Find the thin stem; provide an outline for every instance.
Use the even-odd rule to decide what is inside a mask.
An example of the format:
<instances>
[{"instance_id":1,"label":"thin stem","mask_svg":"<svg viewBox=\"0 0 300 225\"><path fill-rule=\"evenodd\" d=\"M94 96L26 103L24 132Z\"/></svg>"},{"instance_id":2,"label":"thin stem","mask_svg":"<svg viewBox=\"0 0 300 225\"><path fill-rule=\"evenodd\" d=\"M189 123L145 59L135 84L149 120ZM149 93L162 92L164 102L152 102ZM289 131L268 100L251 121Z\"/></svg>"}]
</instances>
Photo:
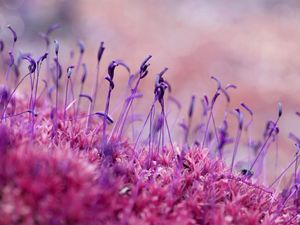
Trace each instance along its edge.
<instances>
[{"instance_id":1,"label":"thin stem","mask_svg":"<svg viewBox=\"0 0 300 225\"><path fill-rule=\"evenodd\" d=\"M212 120L215 134L217 142L217 145L220 146L220 142L218 133L215 121L213 114L212 112ZM219 149L219 154L221 160L222 158L222 151L223 150Z\"/></svg>"},{"instance_id":2,"label":"thin stem","mask_svg":"<svg viewBox=\"0 0 300 225\"><path fill-rule=\"evenodd\" d=\"M299 151L299 145L297 145L296 156L295 168L294 177L294 183L296 186L297 182L297 175L298 165Z\"/></svg>"},{"instance_id":3,"label":"thin stem","mask_svg":"<svg viewBox=\"0 0 300 225\"><path fill-rule=\"evenodd\" d=\"M212 108L211 110L206 124L206 127L204 135L202 142L201 148L203 149L205 144L208 132L209 126L210 121L212 116Z\"/></svg>"},{"instance_id":4,"label":"thin stem","mask_svg":"<svg viewBox=\"0 0 300 225\"><path fill-rule=\"evenodd\" d=\"M146 125L146 124L150 117L151 113L154 108L155 102L158 100L156 99L155 99L152 104L150 111L148 114L146 119L139 134L137 138L133 149L136 150L136 148L142 133Z\"/></svg>"},{"instance_id":5,"label":"thin stem","mask_svg":"<svg viewBox=\"0 0 300 225\"><path fill-rule=\"evenodd\" d=\"M30 110L27 110L13 115L7 116L6 116L2 119L6 119L14 117L19 116L26 113L32 113L30 114L34 113Z\"/></svg>"},{"instance_id":6,"label":"thin stem","mask_svg":"<svg viewBox=\"0 0 300 225\"><path fill-rule=\"evenodd\" d=\"M234 150L232 157L231 165L230 169L230 173L232 173L235 160L235 159L237 152L238 147L240 140L242 132L242 130L238 128L237 132L237 136L235 141Z\"/></svg>"},{"instance_id":7,"label":"thin stem","mask_svg":"<svg viewBox=\"0 0 300 225\"><path fill-rule=\"evenodd\" d=\"M103 145L105 146L107 143L106 129L107 123L107 117L109 109L109 105L111 96L112 89L110 85L108 93L107 98L105 109L105 113L103 121Z\"/></svg>"},{"instance_id":8,"label":"thin stem","mask_svg":"<svg viewBox=\"0 0 300 225\"><path fill-rule=\"evenodd\" d=\"M70 80L68 77L66 87L65 97L64 112L63 119L64 117L63 123L65 128L66 113L66 111L68 100L68 88Z\"/></svg>"},{"instance_id":9,"label":"thin stem","mask_svg":"<svg viewBox=\"0 0 300 225\"><path fill-rule=\"evenodd\" d=\"M297 156L288 166L285 170L284 168L284 171L273 181L269 187L270 189L276 182L277 184L277 182L286 172L297 160Z\"/></svg>"},{"instance_id":10,"label":"thin stem","mask_svg":"<svg viewBox=\"0 0 300 225\"><path fill-rule=\"evenodd\" d=\"M253 168L259 157L263 151L268 142L277 126L278 122L280 117L279 116L275 123L273 128L272 129L264 143L261 148L255 159L252 164L249 170L252 171Z\"/></svg>"},{"instance_id":11,"label":"thin stem","mask_svg":"<svg viewBox=\"0 0 300 225\"><path fill-rule=\"evenodd\" d=\"M19 86L24 80L24 79L30 75L32 73L29 73L25 75L18 83L10 95L6 104L4 108L1 121L4 119L5 113L10 102L14 94Z\"/></svg>"}]
</instances>

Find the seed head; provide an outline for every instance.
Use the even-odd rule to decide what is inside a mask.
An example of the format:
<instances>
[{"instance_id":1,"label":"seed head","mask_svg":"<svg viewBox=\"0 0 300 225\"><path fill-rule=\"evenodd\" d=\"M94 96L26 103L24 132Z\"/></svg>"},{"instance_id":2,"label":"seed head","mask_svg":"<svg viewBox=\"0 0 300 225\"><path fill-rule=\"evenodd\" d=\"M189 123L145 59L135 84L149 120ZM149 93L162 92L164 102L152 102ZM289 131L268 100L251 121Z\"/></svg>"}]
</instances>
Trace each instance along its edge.
<instances>
[{"instance_id":1,"label":"seed head","mask_svg":"<svg viewBox=\"0 0 300 225\"><path fill-rule=\"evenodd\" d=\"M16 42L17 40L17 34L13 28L9 25L7 27L11 32L13 36L13 41Z\"/></svg>"},{"instance_id":2,"label":"seed head","mask_svg":"<svg viewBox=\"0 0 300 225\"><path fill-rule=\"evenodd\" d=\"M83 54L85 50L85 46L83 41L81 40L78 41L78 45L80 52L80 54Z\"/></svg>"},{"instance_id":3,"label":"seed head","mask_svg":"<svg viewBox=\"0 0 300 225\"><path fill-rule=\"evenodd\" d=\"M0 40L0 53L3 52L4 48L4 44L3 40Z\"/></svg>"},{"instance_id":4,"label":"seed head","mask_svg":"<svg viewBox=\"0 0 300 225\"><path fill-rule=\"evenodd\" d=\"M101 59L105 49L104 44L104 42L102 42L101 41L100 46L98 50L97 58L98 62L99 63Z\"/></svg>"},{"instance_id":5,"label":"seed head","mask_svg":"<svg viewBox=\"0 0 300 225\"><path fill-rule=\"evenodd\" d=\"M55 50L56 57L58 57L59 47L59 42L56 40L54 40Z\"/></svg>"},{"instance_id":6,"label":"seed head","mask_svg":"<svg viewBox=\"0 0 300 225\"><path fill-rule=\"evenodd\" d=\"M87 76L87 68L85 63L82 64L83 72L81 80L82 85L85 81Z\"/></svg>"},{"instance_id":7,"label":"seed head","mask_svg":"<svg viewBox=\"0 0 300 225\"><path fill-rule=\"evenodd\" d=\"M67 78L70 79L72 74L72 72L74 68L74 66L69 66L67 69Z\"/></svg>"},{"instance_id":8,"label":"seed head","mask_svg":"<svg viewBox=\"0 0 300 225\"><path fill-rule=\"evenodd\" d=\"M283 108L282 110L282 105L279 101L278 106L278 117L280 118L282 116Z\"/></svg>"}]
</instances>

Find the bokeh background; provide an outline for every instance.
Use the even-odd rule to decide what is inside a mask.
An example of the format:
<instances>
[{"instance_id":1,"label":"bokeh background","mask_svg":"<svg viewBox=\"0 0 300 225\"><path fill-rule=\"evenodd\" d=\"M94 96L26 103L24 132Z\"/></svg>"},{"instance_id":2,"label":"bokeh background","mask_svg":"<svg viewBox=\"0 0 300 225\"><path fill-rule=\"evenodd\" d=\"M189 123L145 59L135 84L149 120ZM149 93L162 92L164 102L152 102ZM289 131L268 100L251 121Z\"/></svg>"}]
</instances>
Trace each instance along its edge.
<instances>
[{"instance_id":1,"label":"bokeh background","mask_svg":"<svg viewBox=\"0 0 300 225\"><path fill-rule=\"evenodd\" d=\"M153 55L151 62L150 75L144 83L143 90L146 99L152 99L154 75L165 67L169 68L166 78L172 84L173 94L184 106L177 122L185 119L191 95L196 95L196 106L200 107L200 98L205 94L211 96L216 87L210 76L217 76L224 85L231 83L237 85L238 89L230 91L232 99L230 108L235 109L243 101L254 111L253 137L257 138L261 137L267 120L277 118L277 102L283 102L284 114L280 124L280 133L278 141L280 163L276 169L274 165L275 145L270 148L268 170L278 173L294 158L295 150L293 142L288 139L288 133L292 132L300 136L300 118L294 114L299 109L300 98L299 94L300 80L300 2L296 0L260 0L228 1L211 0L207 1L191 0L184 1L174 0L116 0L0 0L0 39L9 40L11 33L6 29L7 23L15 28L19 37L18 48L25 52L29 51L40 56L45 50L44 42L38 33L46 31L51 24L59 23L61 28L54 32L52 37L60 42L64 62L69 63L70 53L73 49L78 56L77 40L83 40L87 46L84 60L89 66L89 85L85 91L91 90L92 77L95 73L96 57L100 41L105 41L106 50L102 64L101 74L105 75L107 65L113 59L123 59L133 70L137 69L142 60L149 54ZM145 110L149 108L150 101L144 101L138 105ZM120 86L126 81L127 77L121 75L117 79ZM222 118L222 106L219 106L220 112L216 112L218 123ZM232 128L236 127L236 121L232 120ZM200 109L193 120L201 120L197 117ZM225 104L224 97L219 104ZM244 120L249 120L248 114ZM121 93L115 92L115 96Z\"/></svg>"}]
</instances>

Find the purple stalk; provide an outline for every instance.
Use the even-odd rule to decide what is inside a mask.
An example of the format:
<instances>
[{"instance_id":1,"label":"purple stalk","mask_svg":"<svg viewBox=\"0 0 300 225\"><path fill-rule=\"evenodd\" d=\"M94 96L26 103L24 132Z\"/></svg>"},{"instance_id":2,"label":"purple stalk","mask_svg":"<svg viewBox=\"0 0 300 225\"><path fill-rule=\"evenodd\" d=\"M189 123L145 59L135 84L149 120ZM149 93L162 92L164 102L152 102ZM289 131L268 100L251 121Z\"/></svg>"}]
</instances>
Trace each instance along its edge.
<instances>
[{"instance_id":1,"label":"purple stalk","mask_svg":"<svg viewBox=\"0 0 300 225\"><path fill-rule=\"evenodd\" d=\"M99 78L100 64L101 59L105 49L104 44L104 42L101 42L100 45L97 56L97 67L95 83L94 89L92 97L94 101L93 100L92 108L92 112L94 109L97 98Z\"/></svg>"},{"instance_id":2,"label":"purple stalk","mask_svg":"<svg viewBox=\"0 0 300 225\"><path fill-rule=\"evenodd\" d=\"M238 116L238 126L237 133L235 141L234 149L232 157L231 165L230 170L231 175L233 170L233 169L236 155L242 132L243 126L243 116L242 112L238 109L234 110L237 112Z\"/></svg>"},{"instance_id":3,"label":"purple stalk","mask_svg":"<svg viewBox=\"0 0 300 225\"><path fill-rule=\"evenodd\" d=\"M175 156L175 152L173 142L171 137L171 133L169 127L166 116L165 117L165 113L163 113L164 118L168 134L169 139L173 153L174 153L174 157Z\"/></svg>"},{"instance_id":4,"label":"purple stalk","mask_svg":"<svg viewBox=\"0 0 300 225\"><path fill-rule=\"evenodd\" d=\"M34 130L35 116L35 108L37 99L37 95L39 80L40 70L43 60L45 60L47 58L48 54L49 53L45 53L44 55L40 57L36 64L37 66L36 72L37 70L36 78L34 94L33 100L32 107L31 109L33 113L32 120L32 135L34 134Z\"/></svg>"},{"instance_id":5,"label":"purple stalk","mask_svg":"<svg viewBox=\"0 0 300 225\"><path fill-rule=\"evenodd\" d=\"M27 110L13 115L6 116L2 119L6 119L14 117L19 116L26 113L34 114L32 115L36 116L38 115L30 110Z\"/></svg>"},{"instance_id":6,"label":"purple stalk","mask_svg":"<svg viewBox=\"0 0 300 225\"><path fill-rule=\"evenodd\" d=\"M44 84L44 88L43 89L39 95L36 99L37 102L42 96L47 89L48 88L48 84L46 80L42 80Z\"/></svg>"},{"instance_id":7,"label":"purple stalk","mask_svg":"<svg viewBox=\"0 0 300 225\"><path fill-rule=\"evenodd\" d=\"M77 117L79 112L81 100L80 96L83 92L83 89L84 85L87 75L87 68L85 63L83 63L82 66L83 70L83 74L81 80L80 88L79 92L79 96L76 112L75 116L75 120L76 122L76 117Z\"/></svg>"},{"instance_id":8,"label":"purple stalk","mask_svg":"<svg viewBox=\"0 0 300 225\"><path fill-rule=\"evenodd\" d=\"M148 121L154 108L155 104L157 100L158 99L154 99L153 103L152 104L149 112L143 125L141 130L138 135L133 149L135 153L135 151L137 146L139 142L139 140L141 136L142 132L143 132Z\"/></svg>"},{"instance_id":9,"label":"purple stalk","mask_svg":"<svg viewBox=\"0 0 300 225\"><path fill-rule=\"evenodd\" d=\"M252 144L252 139L251 126L253 122L253 112L248 106L243 103L241 103L241 105L249 114L251 118L247 125L245 126L245 130L248 134L249 142L248 140L248 145L251 146Z\"/></svg>"},{"instance_id":10,"label":"purple stalk","mask_svg":"<svg viewBox=\"0 0 300 225\"><path fill-rule=\"evenodd\" d=\"M77 77L80 67L82 60L85 50L85 46L83 42L84 41L79 40L77 44L78 44L79 50L79 54L80 54L78 58L77 64L76 65L74 75L74 83L76 83L77 79Z\"/></svg>"},{"instance_id":11,"label":"purple stalk","mask_svg":"<svg viewBox=\"0 0 300 225\"><path fill-rule=\"evenodd\" d=\"M30 71L29 73L23 76L23 77L18 83L14 89L9 96L8 99L7 103L6 103L4 108L3 111L1 118L1 122L5 117L5 113L10 102L13 96L17 89L24 80L24 79L30 75L31 75Z\"/></svg>"},{"instance_id":12,"label":"purple stalk","mask_svg":"<svg viewBox=\"0 0 300 225\"><path fill-rule=\"evenodd\" d=\"M8 77L11 69L14 64L14 57L12 52L9 52L9 58L10 58L6 72L5 77L6 82L8 82Z\"/></svg>"},{"instance_id":13,"label":"purple stalk","mask_svg":"<svg viewBox=\"0 0 300 225\"><path fill-rule=\"evenodd\" d=\"M46 53L49 53L50 41L50 37L51 33L52 33L56 30L60 28L60 25L58 24L55 24L51 25L45 33L39 33L40 36L44 39L46 47L45 49ZM51 72L50 71L50 62L48 56L46 59L46 72L47 78L46 76L46 81L49 82Z\"/></svg>"},{"instance_id":14,"label":"purple stalk","mask_svg":"<svg viewBox=\"0 0 300 225\"><path fill-rule=\"evenodd\" d=\"M217 99L220 94L218 91L217 91L214 96L211 103L210 113L206 124L206 127L204 135L202 142L201 148L203 149L205 144L208 132L209 125L213 112L213 108L215 103Z\"/></svg>"},{"instance_id":15,"label":"purple stalk","mask_svg":"<svg viewBox=\"0 0 300 225\"><path fill-rule=\"evenodd\" d=\"M118 129L117 133L117 137L120 138L122 134L127 117L136 95L139 84L141 80L142 79L146 77L148 73L148 68L150 65L150 63L148 63L152 56L150 55L142 62L138 75L138 79L133 89L131 89L131 95L127 98L120 115L120 117L117 122L113 129L109 139L111 139L111 138L114 133L116 129ZM134 76L130 76L129 81L129 87L131 83L131 78Z\"/></svg>"},{"instance_id":16,"label":"purple stalk","mask_svg":"<svg viewBox=\"0 0 300 225\"><path fill-rule=\"evenodd\" d=\"M82 92L79 96L79 99L83 98L81 97L88 99L89 101L88 115L91 115L91 109L93 101L92 97L91 97L88 95L82 94ZM88 116L86 124L86 133L88 132L89 128L90 120L90 116ZM75 116L75 120L77 119Z\"/></svg>"},{"instance_id":17,"label":"purple stalk","mask_svg":"<svg viewBox=\"0 0 300 225\"><path fill-rule=\"evenodd\" d=\"M58 60L59 44L56 40L54 41L55 47L55 52L56 58L54 58L54 59L56 66L56 78L55 76L56 82L56 98L55 103L56 101L55 112L55 119L53 121L55 122L54 127L55 137L57 136L58 120L58 109L59 85L59 79L60 79L62 74L61 67Z\"/></svg>"},{"instance_id":18,"label":"purple stalk","mask_svg":"<svg viewBox=\"0 0 300 225\"><path fill-rule=\"evenodd\" d=\"M116 67L119 66L123 66L130 74L130 70L129 68L126 64L121 61L112 61L109 66L108 69L108 76L105 77L105 78L109 83L109 87L106 104L105 109L105 116L103 120L103 145L106 146L107 142L106 129L107 117L109 109L109 105L111 96L111 93L114 88L114 84L113 80Z\"/></svg>"},{"instance_id":19,"label":"purple stalk","mask_svg":"<svg viewBox=\"0 0 300 225\"><path fill-rule=\"evenodd\" d=\"M282 115L282 106L280 102L278 105L278 117L271 130L271 132L269 132L269 134L266 139L255 159L250 167L249 171L250 170L251 172L253 168L259 157L262 153L265 147L268 143L268 142L272 135L274 131L275 131L280 118Z\"/></svg>"},{"instance_id":20,"label":"purple stalk","mask_svg":"<svg viewBox=\"0 0 300 225\"><path fill-rule=\"evenodd\" d=\"M217 128L214 117L213 112L211 113L211 117L213 125L215 136L217 141L217 145L220 146L220 143L219 136ZM222 159L222 151L223 150L219 149L218 148L219 154L220 159Z\"/></svg>"},{"instance_id":21,"label":"purple stalk","mask_svg":"<svg viewBox=\"0 0 300 225\"><path fill-rule=\"evenodd\" d=\"M64 117L63 123L65 127L66 114L66 110L68 102L68 87L70 82L71 74L72 76L72 71L74 67L75 66L69 66L67 70L67 81L66 88L65 97L64 112L63 119Z\"/></svg>"},{"instance_id":22,"label":"purple stalk","mask_svg":"<svg viewBox=\"0 0 300 225\"><path fill-rule=\"evenodd\" d=\"M154 115L153 110L149 112L151 113L150 117L149 130L150 130L149 135L149 146L148 161L148 168L151 168L152 164L153 154L153 145L152 138L153 140L151 129L152 131L152 123Z\"/></svg>"},{"instance_id":23,"label":"purple stalk","mask_svg":"<svg viewBox=\"0 0 300 225\"><path fill-rule=\"evenodd\" d=\"M295 164L294 179L294 183L296 186L297 182L297 176L298 166L299 152L300 147L298 143L296 146L296 160Z\"/></svg>"},{"instance_id":24,"label":"purple stalk","mask_svg":"<svg viewBox=\"0 0 300 225\"><path fill-rule=\"evenodd\" d=\"M107 141L106 132L106 128L107 124L106 124L108 112L109 110L109 106L111 95L111 93L114 87L113 82L112 80L109 80L110 84L108 92L106 104L105 109L105 115L103 121L103 142L104 146L106 145Z\"/></svg>"},{"instance_id":25,"label":"purple stalk","mask_svg":"<svg viewBox=\"0 0 300 225\"><path fill-rule=\"evenodd\" d=\"M284 169L282 173L273 181L269 187L270 189L275 183L279 182L278 181L286 172L298 159L297 156L288 166L286 169Z\"/></svg>"}]
</instances>

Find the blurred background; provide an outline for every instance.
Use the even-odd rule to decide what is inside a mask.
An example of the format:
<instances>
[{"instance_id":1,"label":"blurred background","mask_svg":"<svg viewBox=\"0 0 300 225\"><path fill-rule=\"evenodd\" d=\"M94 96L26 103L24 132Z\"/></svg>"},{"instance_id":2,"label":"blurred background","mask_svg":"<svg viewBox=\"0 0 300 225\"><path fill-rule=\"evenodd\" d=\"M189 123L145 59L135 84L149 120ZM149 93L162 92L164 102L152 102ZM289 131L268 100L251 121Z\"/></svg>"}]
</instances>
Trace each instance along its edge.
<instances>
[{"instance_id":1,"label":"blurred background","mask_svg":"<svg viewBox=\"0 0 300 225\"><path fill-rule=\"evenodd\" d=\"M91 90L96 69L96 56L100 42L104 40L106 48L101 66L101 75L105 75L108 63L113 59L123 59L134 72L147 55L152 54L150 73L143 85L145 99L153 99L153 83L156 74L165 67L170 68L165 77L172 85L172 95L182 103L182 112L178 118L178 123L186 118L191 95L196 95L197 112L192 120L200 121L200 99L205 94L212 96L217 84L209 78L213 76L218 77L223 84L234 84L239 88L230 91L232 99L229 108L234 109L243 101L254 111L253 138L260 138L264 132L266 120L275 120L277 115L277 103L282 101L284 113L280 123L280 132L278 140L280 162L276 169L274 164L275 144L269 149L269 170L279 172L284 169L294 156L295 152L294 143L287 137L290 131L300 136L300 118L294 114L300 107L299 89L300 85L300 0L265 0L225 1L213 0L207 1L189 0L185 1L173 0L122 0L118 1L102 0L0 0L0 38L7 41L11 40L11 35L6 27L9 23L17 31L19 39L16 47L24 52L33 52L37 57L45 52L45 41L39 36L39 32L44 32L53 24L58 23L61 28L52 33L51 38L59 40L64 61L69 64L71 51L78 57L77 40L83 40L86 46L86 52L83 61L89 65L89 85L85 91ZM222 121L223 115L222 105L226 105L225 98L221 96L216 114L218 124ZM125 87L126 75L119 75L116 84ZM150 101L141 101L138 106L145 110L150 108ZM232 135L235 135L236 119L232 115ZM245 112L245 121L249 121L249 117ZM117 90L113 95L117 98L119 94ZM242 141L246 141L245 134Z\"/></svg>"}]
</instances>

